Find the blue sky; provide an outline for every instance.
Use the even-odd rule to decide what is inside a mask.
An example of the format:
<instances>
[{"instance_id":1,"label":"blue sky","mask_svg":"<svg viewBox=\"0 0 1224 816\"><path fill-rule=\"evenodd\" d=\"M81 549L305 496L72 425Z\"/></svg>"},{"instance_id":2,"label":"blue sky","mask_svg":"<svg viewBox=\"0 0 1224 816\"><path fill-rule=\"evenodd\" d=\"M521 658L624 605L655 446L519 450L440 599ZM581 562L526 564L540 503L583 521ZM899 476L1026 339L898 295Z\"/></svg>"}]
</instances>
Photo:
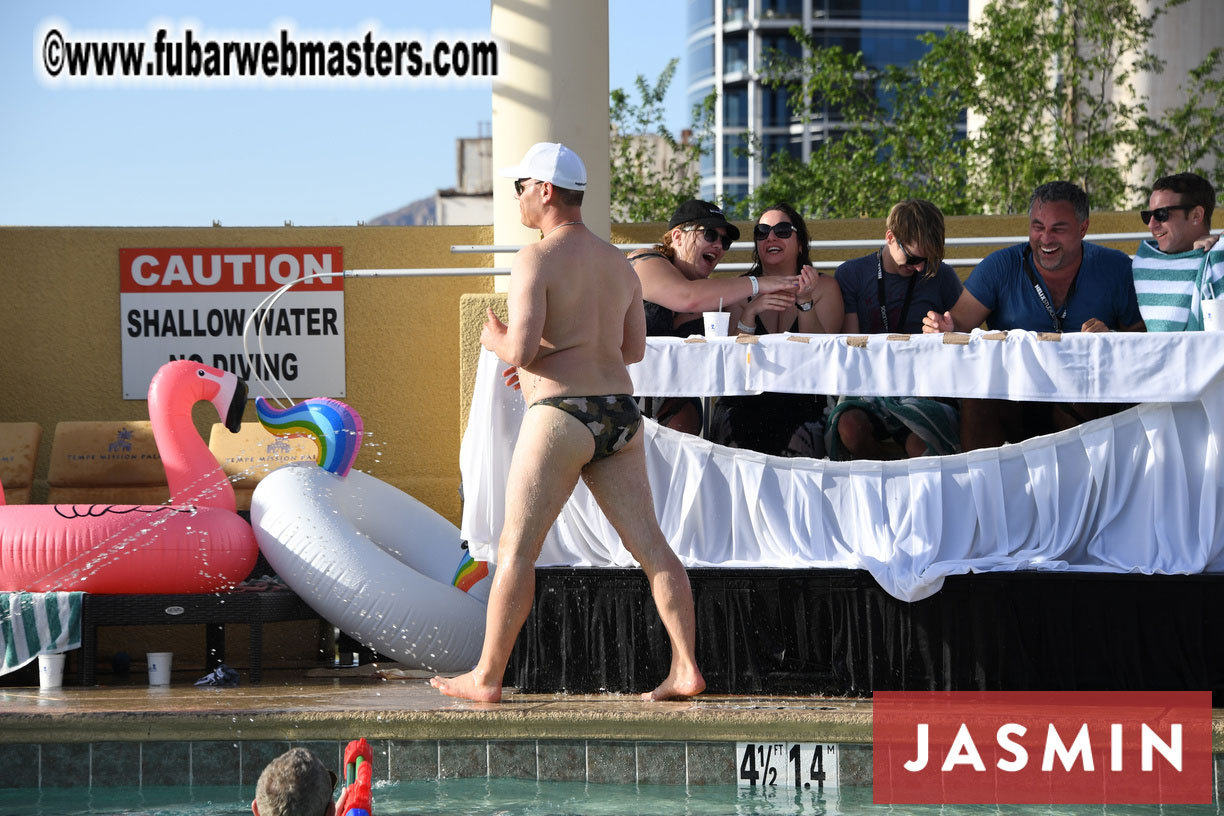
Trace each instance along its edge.
<instances>
[{"instance_id":1,"label":"blue sky","mask_svg":"<svg viewBox=\"0 0 1224 816\"><path fill-rule=\"evenodd\" d=\"M443 2L237 2L233 0L111 3L6 1L0 7L0 97L4 123L0 135L0 225L209 226L215 218L227 226L280 225L287 219L300 226L356 224L454 184L454 139L477 134L478 123L492 119L489 82L442 86L372 83L333 88L304 84L237 88L206 84L195 87L50 87L36 75L41 29L52 19L74 33L116 32L139 39L158 19L208 33L272 31L286 20L299 32L359 32L372 20L381 32L414 33L431 38L488 38L490 0L447 0ZM609 0L610 86L630 89L638 73L653 81L671 58L684 56L684 0ZM669 94L669 125L678 129L687 123L683 62Z\"/></svg>"}]
</instances>

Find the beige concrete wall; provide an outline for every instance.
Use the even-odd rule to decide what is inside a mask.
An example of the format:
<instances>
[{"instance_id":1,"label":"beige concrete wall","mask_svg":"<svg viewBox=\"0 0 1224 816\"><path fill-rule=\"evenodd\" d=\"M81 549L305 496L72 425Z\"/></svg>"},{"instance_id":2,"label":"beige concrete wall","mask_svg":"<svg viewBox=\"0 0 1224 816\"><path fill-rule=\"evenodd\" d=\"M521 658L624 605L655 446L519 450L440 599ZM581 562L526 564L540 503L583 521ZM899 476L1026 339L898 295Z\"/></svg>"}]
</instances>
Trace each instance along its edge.
<instances>
[{"instance_id":1,"label":"beige concrete wall","mask_svg":"<svg viewBox=\"0 0 1224 816\"><path fill-rule=\"evenodd\" d=\"M9 228L0 228L0 376L4 384L0 421L35 421L44 427L33 501L45 500L47 465L55 424L64 420L146 420L146 402L122 400L118 252L121 247L193 247L342 246L346 268L454 267L488 264L488 256L452 255L451 244L491 244L490 227L218 228ZM369 435L355 465L402 488L453 521L459 522L458 422L459 362L458 302L462 293L492 291L492 277L462 277L349 279L345 295L347 400L363 417ZM204 439L216 417L210 405L199 405L194 416ZM253 402L245 418L254 421Z\"/></svg>"}]
</instances>

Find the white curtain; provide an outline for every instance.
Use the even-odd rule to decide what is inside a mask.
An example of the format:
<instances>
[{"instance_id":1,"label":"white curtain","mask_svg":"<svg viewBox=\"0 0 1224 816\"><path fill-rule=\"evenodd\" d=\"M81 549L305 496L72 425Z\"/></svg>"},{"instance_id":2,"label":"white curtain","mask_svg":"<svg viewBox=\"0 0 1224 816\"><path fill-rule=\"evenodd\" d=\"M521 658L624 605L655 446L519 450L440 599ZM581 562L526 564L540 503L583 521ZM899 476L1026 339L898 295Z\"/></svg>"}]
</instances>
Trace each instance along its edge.
<instances>
[{"instance_id":1,"label":"white curtain","mask_svg":"<svg viewBox=\"0 0 1224 816\"><path fill-rule=\"evenodd\" d=\"M688 567L866 568L889 593L902 600L918 600L938 592L946 575L977 571L1035 569L1157 573L1193 573L1224 570L1224 496L1220 457L1224 426L1224 333L1144 334L1068 334L1055 341L1028 332L974 333L963 345L935 335L901 338L770 335L755 343L649 338L646 359L630 369L639 396L749 394L764 390L834 394L978 397L1057 401L1144 403L1118 414L1024 443L952 456L885 462L777 458L723 447L646 422L647 467L660 526ZM465 500L462 530L475 558L495 561L508 466L524 408L522 397L500 382L501 363L483 351L461 458ZM545 541L540 566L629 566L634 563L581 482Z\"/></svg>"}]
</instances>

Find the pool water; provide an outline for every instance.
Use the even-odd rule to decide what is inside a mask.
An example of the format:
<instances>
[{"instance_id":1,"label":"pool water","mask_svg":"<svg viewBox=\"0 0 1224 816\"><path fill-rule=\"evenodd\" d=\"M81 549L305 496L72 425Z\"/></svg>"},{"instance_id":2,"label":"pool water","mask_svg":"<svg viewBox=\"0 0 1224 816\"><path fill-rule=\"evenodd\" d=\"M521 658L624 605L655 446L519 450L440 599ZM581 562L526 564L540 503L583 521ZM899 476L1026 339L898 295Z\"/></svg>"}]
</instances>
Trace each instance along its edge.
<instances>
[{"instance_id":1,"label":"pool water","mask_svg":"<svg viewBox=\"0 0 1224 816\"><path fill-rule=\"evenodd\" d=\"M963 816L982 814L1081 816L1104 814L1159 814L1163 816L1188 816L1218 813L1216 805L1178 806L1137 805L1129 806L882 806L871 805L871 788L847 788L822 792L743 788L727 785L683 786L549 782L481 778L375 784L374 816L440 815L551 816L678 816L817 814L824 816L868 816L872 814ZM0 790L0 816L77 816L81 814L140 814L144 816L247 816L254 790L232 786L189 788L164 787L25 790Z\"/></svg>"}]
</instances>

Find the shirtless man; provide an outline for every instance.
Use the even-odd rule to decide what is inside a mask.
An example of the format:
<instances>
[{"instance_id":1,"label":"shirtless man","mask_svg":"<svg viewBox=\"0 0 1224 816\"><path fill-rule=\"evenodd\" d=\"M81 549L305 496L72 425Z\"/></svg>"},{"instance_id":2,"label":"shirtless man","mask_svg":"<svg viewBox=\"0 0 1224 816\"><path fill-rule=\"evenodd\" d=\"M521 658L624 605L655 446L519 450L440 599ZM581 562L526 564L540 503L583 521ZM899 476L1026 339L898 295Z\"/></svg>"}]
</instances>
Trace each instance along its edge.
<instances>
[{"instance_id":1,"label":"shirtless man","mask_svg":"<svg viewBox=\"0 0 1224 816\"><path fill-rule=\"evenodd\" d=\"M489 310L480 343L512 367L506 373L508 385L516 375L527 405L508 474L505 519L498 546L497 569L489 600L483 650L474 670L455 678L434 677L430 684L446 695L490 702L501 700L503 674L518 634L530 611L534 592L534 563L550 528L581 476L628 550L643 568L672 647L670 673L658 687L641 695L647 701L691 696L702 692L706 683L695 662L695 610L686 572L658 527L646 472L639 416L626 366L642 359L645 349L645 321L640 282L623 254L584 227L580 207L587 174L579 156L559 143L539 143L530 148L519 165L499 172L514 179L522 224L542 231L542 240L520 251L513 262L508 296L509 326Z\"/></svg>"}]
</instances>

